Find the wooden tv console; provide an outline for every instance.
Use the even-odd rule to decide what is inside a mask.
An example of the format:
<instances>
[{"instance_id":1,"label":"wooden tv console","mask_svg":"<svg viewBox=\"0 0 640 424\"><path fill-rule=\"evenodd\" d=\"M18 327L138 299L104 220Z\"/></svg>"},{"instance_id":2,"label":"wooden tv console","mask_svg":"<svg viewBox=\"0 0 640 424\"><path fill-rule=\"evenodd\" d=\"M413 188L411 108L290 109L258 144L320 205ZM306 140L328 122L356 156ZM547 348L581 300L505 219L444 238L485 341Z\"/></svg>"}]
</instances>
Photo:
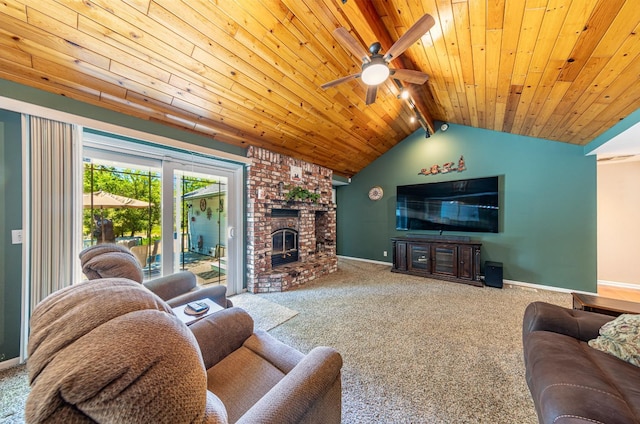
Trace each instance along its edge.
<instances>
[{"instance_id":1,"label":"wooden tv console","mask_svg":"<svg viewBox=\"0 0 640 424\"><path fill-rule=\"evenodd\" d=\"M396 272L433 278L479 286L484 286L481 280L480 259L480 253L481 243L448 239L399 237L392 238L393 250L393 265L391 271Z\"/></svg>"}]
</instances>

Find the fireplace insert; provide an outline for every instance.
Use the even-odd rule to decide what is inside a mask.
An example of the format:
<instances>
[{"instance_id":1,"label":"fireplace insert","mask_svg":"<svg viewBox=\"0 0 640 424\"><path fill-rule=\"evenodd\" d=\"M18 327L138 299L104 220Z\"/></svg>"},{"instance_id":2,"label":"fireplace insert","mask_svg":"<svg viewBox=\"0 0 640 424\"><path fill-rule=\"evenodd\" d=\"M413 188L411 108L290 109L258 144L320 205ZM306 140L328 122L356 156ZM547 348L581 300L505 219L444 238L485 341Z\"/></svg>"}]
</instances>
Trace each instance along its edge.
<instances>
[{"instance_id":1,"label":"fireplace insert","mask_svg":"<svg viewBox=\"0 0 640 424\"><path fill-rule=\"evenodd\" d=\"M272 233L272 245L271 260L272 268L289 263L298 261L298 232L292 229L287 228L283 228Z\"/></svg>"}]
</instances>

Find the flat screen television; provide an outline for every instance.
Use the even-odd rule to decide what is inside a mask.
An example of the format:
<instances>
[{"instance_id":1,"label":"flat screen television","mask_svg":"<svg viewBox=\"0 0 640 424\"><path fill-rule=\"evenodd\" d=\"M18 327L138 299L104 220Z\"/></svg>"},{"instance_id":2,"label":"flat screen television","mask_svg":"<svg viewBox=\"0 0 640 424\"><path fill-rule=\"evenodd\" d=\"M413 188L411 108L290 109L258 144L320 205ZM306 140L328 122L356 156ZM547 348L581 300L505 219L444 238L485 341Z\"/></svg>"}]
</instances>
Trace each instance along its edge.
<instances>
[{"instance_id":1,"label":"flat screen television","mask_svg":"<svg viewBox=\"0 0 640 424\"><path fill-rule=\"evenodd\" d=\"M425 230L496 233L499 231L499 176L490 177L397 186L396 221L396 230Z\"/></svg>"}]
</instances>

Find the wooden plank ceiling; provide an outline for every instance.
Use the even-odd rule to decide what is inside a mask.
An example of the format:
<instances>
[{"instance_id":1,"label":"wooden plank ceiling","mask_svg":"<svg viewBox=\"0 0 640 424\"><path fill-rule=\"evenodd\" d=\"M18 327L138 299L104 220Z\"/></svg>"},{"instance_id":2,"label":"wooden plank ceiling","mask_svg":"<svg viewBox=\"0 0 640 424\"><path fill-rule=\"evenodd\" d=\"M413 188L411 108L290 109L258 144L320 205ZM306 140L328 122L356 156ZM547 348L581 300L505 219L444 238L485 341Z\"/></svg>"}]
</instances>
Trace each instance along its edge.
<instances>
[{"instance_id":1,"label":"wooden plank ceiling","mask_svg":"<svg viewBox=\"0 0 640 424\"><path fill-rule=\"evenodd\" d=\"M637 0L217 0L5 0L0 3L0 77L127 114L197 132L236 146L259 146L333 169L339 175L352 176L422 125L410 119L416 115L407 102L397 98L399 89L391 79L380 86L376 103L365 106L365 88L358 79L322 91L321 84L360 71L361 62L335 40L333 29L344 26L366 48L375 41L381 41L383 53L425 13L432 14L437 24L390 65L394 67L418 70L431 75L423 86L409 85L424 128L433 132L441 121L584 145L640 106L640 43L638 39L640 12Z\"/></svg>"}]
</instances>

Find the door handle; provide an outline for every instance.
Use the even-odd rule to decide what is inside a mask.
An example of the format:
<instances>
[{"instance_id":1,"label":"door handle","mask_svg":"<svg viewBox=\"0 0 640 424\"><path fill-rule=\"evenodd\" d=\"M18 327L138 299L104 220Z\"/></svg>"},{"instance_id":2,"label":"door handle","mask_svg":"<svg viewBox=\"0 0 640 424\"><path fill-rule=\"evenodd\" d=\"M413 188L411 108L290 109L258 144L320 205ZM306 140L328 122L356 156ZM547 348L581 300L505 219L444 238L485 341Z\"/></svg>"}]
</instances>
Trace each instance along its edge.
<instances>
[{"instance_id":1,"label":"door handle","mask_svg":"<svg viewBox=\"0 0 640 424\"><path fill-rule=\"evenodd\" d=\"M231 226L229 226L227 231L228 233L228 239L232 239L235 238L235 228Z\"/></svg>"}]
</instances>

